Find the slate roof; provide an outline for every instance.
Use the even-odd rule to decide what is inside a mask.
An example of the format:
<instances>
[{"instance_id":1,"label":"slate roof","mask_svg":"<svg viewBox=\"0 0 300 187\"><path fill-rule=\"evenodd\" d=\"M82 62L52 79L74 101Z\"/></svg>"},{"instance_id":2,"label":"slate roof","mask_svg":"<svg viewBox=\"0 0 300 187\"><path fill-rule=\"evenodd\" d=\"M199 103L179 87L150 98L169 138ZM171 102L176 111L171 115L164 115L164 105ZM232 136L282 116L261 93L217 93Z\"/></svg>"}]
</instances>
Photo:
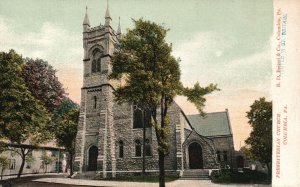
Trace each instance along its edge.
<instances>
[{"instance_id":1,"label":"slate roof","mask_svg":"<svg viewBox=\"0 0 300 187\"><path fill-rule=\"evenodd\" d=\"M225 112L220 112L208 113L203 118L200 114L188 115L187 116L187 117L191 125L195 130L195 131L201 135L206 136L217 136L232 135L228 112L224 111Z\"/></svg>"}]
</instances>

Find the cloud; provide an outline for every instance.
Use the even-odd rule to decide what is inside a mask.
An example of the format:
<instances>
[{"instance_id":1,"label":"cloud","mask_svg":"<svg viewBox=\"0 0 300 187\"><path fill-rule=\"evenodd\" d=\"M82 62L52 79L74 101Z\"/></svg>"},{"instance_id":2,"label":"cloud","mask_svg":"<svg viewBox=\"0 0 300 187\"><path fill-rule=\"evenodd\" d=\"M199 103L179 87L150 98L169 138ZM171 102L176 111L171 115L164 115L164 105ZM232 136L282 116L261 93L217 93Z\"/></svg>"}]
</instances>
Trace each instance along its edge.
<instances>
[{"instance_id":1,"label":"cloud","mask_svg":"<svg viewBox=\"0 0 300 187\"><path fill-rule=\"evenodd\" d=\"M63 28L52 23L48 22L43 23L40 29L34 32L16 32L13 27L8 20L0 17L0 51L8 51L11 49L13 49L24 57L36 58L40 58L49 62L54 68L58 70L58 74L60 81L64 84L67 89L67 91L71 91L70 96L72 98L79 103L80 97L80 88L76 90L75 86L78 87L78 83L82 84L82 61L81 61L83 53L82 47L82 38L81 33L79 34L71 33Z\"/></svg>"},{"instance_id":2,"label":"cloud","mask_svg":"<svg viewBox=\"0 0 300 187\"><path fill-rule=\"evenodd\" d=\"M41 58L48 61L53 65L72 64L75 59L77 60L82 58L82 50L78 44L82 44L81 35L77 34L71 33L61 27L60 27L49 22L46 22L41 25L41 29L35 32L23 33L25 32L15 32L15 31L8 21L0 17L0 39L1 41L0 50L4 51L8 51L10 49L14 49L18 52L27 57L36 58Z\"/></svg>"},{"instance_id":3,"label":"cloud","mask_svg":"<svg viewBox=\"0 0 300 187\"><path fill-rule=\"evenodd\" d=\"M216 83L226 89L254 89L258 90L265 89L269 89L271 77L271 59L270 46L267 46L260 51L250 54L246 54L242 56L237 55L238 53L239 45L235 38L230 36L225 36L221 34L213 32L205 32L196 34L191 38L174 47L174 56L181 58L182 79L185 84L190 85L197 81L205 85L211 83Z\"/></svg>"},{"instance_id":4,"label":"cloud","mask_svg":"<svg viewBox=\"0 0 300 187\"><path fill-rule=\"evenodd\" d=\"M224 72L219 77L228 81L223 84L229 87L239 89L251 89L253 90L270 92L271 82L272 67L271 60L271 51L269 46L261 51L242 58L235 59L231 61L229 61L225 68L226 68Z\"/></svg>"}]
</instances>

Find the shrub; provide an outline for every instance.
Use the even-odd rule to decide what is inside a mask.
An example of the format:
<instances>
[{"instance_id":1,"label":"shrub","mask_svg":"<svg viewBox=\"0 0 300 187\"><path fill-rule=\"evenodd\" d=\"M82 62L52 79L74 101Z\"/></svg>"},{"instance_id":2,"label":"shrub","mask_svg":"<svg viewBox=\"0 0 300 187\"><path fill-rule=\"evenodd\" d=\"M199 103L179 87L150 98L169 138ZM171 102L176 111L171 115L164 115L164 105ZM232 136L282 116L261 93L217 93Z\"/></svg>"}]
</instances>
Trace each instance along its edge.
<instances>
[{"instance_id":1,"label":"shrub","mask_svg":"<svg viewBox=\"0 0 300 187\"><path fill-rule=\"evenodd\" d=\"M213 171L211 175L212 182L219 183L269 183L271 182L269 179L267 174L260 172L247 169L243 169L245 170L243 172L239 172L236 170L225 170L225 169L218 172L219 171Z\"/></svg>"}]
</instances>

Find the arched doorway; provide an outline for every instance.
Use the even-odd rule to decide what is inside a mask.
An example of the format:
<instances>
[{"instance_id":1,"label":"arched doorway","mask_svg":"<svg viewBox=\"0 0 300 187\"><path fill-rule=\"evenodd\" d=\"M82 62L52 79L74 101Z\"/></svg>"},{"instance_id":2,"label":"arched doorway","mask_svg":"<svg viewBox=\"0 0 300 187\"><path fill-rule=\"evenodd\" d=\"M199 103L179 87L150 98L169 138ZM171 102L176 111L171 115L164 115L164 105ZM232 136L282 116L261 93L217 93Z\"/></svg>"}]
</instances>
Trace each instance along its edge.
<instances>
[{"instance_id":1,"label":"arched doorway","mask_svg":"<svg viewBox=\"0 0 300 187\"><path fill-rule=\"evenodd\" d=\"M192 169L203 169L203 164L202 149L200 145L198 143L194 142L195 143L190 144L188 148L189 158L189 168Z\"/></svg>"},{"instance_id":2,"label":"arched doorway","mask_svg":"<svg viewBox=\"0 0 300 187\"><path fill-rule=\"evenodd\" d=\"M243 156L237 156L236 159L237 163L237 167L240 168L244 168L244 160Z\"/></svg>"},{"instance_id":3,"label":"arched doorway","mask_svg":"<svg viewBox=\"0 0 300 187\"><path fill-rule=\"evenodd\" d=\"M92 146L91 148L90 146L88 157L88 170L91 171L96 171L97 169L97 162L98 152L98 148L96 146Z\"/></svg>"}]
</instances>

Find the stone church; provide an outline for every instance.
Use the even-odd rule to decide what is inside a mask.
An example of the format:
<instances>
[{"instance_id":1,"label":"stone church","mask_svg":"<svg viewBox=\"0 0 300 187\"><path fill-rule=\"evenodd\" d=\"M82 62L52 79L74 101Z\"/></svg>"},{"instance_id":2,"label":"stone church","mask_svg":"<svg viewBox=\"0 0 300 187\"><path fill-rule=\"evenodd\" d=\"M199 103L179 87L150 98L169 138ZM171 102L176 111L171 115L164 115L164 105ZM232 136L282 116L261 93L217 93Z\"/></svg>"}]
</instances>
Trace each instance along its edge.
<instances>
[{"instance_id":1,"label":"stone church","mask_svg":"<svg viewBox=\"0 0 300 187\"><path fill-rule=\"evenodd\" d=\"M112 19L108 7L105 14L105 24L91 28L87 12L86 12L83 24L83 45L84 53L83 64L84 68L83 73L83 85L81 89L81 98L80 113L76 143L76 150L74 166L74 170L78 176L93 175L99 178L114 177L122 175L135 175L141 173L142 169L142 160L143 150L145 150L146 159L145 166L147 173L158 173L158 162L157 141L154 131L149 122L150 118L146 111L144 117L146 133L145 142L143 142L143 134L142 115L141 111L136 109L130 103L118 104L114 101L113 89L119 83L108 79L108 76L112 69L110 61L121 34L120 22L116 32L112 27ZM170 146L170 151L168 155L165 159L165 169L167 175L174 175L181 176L184 171L194 169L210 170L233 164L232 160L234 151L232 133L229 118L228 111L213 113L209 113L205 118L198 115L186 115L174 101L168 112L171 120L170 127L171 134L169 138Z\"/></svg>"}]
</instances>

